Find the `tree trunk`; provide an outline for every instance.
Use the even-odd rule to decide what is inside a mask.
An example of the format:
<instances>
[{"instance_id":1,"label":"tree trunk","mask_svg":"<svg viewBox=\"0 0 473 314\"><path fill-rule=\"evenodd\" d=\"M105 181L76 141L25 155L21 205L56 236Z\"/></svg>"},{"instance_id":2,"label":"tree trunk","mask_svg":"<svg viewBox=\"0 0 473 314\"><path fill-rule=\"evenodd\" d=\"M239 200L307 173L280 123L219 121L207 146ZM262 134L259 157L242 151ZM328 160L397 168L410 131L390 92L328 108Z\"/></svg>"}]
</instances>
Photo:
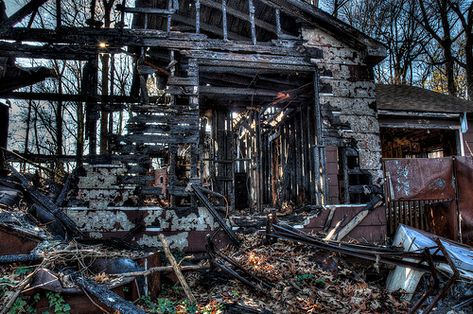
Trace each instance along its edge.
<instances>
[{"instance_id":1,"label":"tree trunk","mask_svg":"<svg viewBox=\"0 0 473 314\"><path fill-rule=\"evenodd\" d=\"M465 49L466 51L466 72L467 92L467 99L469 100L473 100L473 37L470 41L472 42L468 44L467 44Z\"/></svg>"},{"instance_id":2,"label":"tree trunk","mask_svg":"<svg viewBox=\"0 0 473 314\"><path fill-rule=\"evenodd\" d=\"M444 45L445 67L445 71L447 79L448 91L450 95L455 96L457 95L457 90L455 80L454 68L455 62L452 53L451 42L449 42Z\"/></svg>"},{"instance_id":3,"label":"tree trunk","mask_svg":"<svg viewBox=\"0 0 473 314\"><path fill-rule=\"evenodd\" d=\"M443 39L441 45L444 50L445 64L445 72L447 77L448 91L451 96L456 96L457 92L455 80L454 69L455 61L452 52L452 46L453 42L451 36L451 28L449 19L448 15L449 11L449 6L446 0L440 0L439 5L440 13L443 31Z\"/></svg>"},{"instance_id":4,"label":"tree trunk","mask_svg":"<svg viewBox=\"0 0 473 314\"><path fill-rule=\"evenodd\" d=\"M473 32L472 34L473 28L473 4L472 4L468 14L468 22L467 26L465 30L465 35L466 39L465 44L466 75L467 89L467 96L468 100L473 100Z\"/></svg>"}]
</instances>

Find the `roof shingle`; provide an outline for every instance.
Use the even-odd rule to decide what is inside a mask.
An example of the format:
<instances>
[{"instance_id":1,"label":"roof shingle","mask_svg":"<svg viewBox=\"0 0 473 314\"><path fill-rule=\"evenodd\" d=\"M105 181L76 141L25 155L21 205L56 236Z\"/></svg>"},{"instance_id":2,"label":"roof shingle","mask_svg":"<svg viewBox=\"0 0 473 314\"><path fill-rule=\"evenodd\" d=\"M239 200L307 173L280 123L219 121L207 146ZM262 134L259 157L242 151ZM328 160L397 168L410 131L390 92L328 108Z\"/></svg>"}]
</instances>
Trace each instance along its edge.
<instances>
[{"instance_id":1,"label":"roof shingle","mask_svg":"<svg viewBox=\"0 0 473 314\"><path fill-rule=\"evenodd\" d=\"M473 112L473 101L469 101L452 96L438 93L414 86L400 85L390 85L376 84L376 99L378 109L383 110L406 111L431 112L452 113Z\"/></svg>"}]
</instances>

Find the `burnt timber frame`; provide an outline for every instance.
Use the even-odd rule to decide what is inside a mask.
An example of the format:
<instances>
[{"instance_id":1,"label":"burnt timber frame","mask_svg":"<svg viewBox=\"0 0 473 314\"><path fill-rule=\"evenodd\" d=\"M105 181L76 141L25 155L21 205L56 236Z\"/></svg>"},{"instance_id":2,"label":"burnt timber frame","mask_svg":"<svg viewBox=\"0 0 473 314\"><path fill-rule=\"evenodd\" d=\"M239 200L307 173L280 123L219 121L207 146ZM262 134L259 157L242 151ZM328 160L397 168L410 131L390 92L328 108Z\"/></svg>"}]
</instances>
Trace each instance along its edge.
<instances>
[{"instance_id":1,"label":"burnt timber frame","mask_svg":"<svg viewBox=\"0 0 473 314\"><path fill-rule=\"evenodd\" d=\"M284 20L289 17L297 20L298 25L320 26L332 33L343 36L344 42L363 51L370 62L376 62L383 54L382 46L341 22L333 19L321 11L299 0L248 0L246 9L232 7L225 0L220 3L210 0L191 0L195 16L185 16L177 1L163 1L165 8L153 8L116 6L123 16L119 28L100 28L94 19L95 12L88 22L92 27L64 27L61 18L61 0L56 1L57 18L56 29L30 28L35 13L45 0L33 0L0 26L0 40L15 40L15 43L0 42L0 56L87 61L89 78L84 82L83 93L76 95L17 92L7 92L0 96L6 98L86 103L87 135L91 144L90 157L96 155L96 130L99 113L121 111L126 104L141 104L144 109L161 99L147 95L145 83L146 73L136 73L139 92L124 96L110 94L98 95L97 66L98 55L124 53L134 58L136 67L141 66L145 55L152 58L158 49L165 59L155 58L161 73L165 73L167 84L167 94L173 98L172 104L189 111L190 126L199 125L199 117L191 114L206 109L201 100L216 102L219 106L228 107L226 120L231 116L231 108L254 108L250 119L240 125L255 123L255 129L247 128L256 138L255 142L239 144L230 140L231 151L224 154L231 161L218 159L215 164L230 162L233 175L237 163L253 158L256 169L256 201L258 210L271 199L271 184L264 185L272 180L272 167L304 168L280 179L296 190L303 186L307 194L301 200L320 205L324 203L328 194L325 172L325 151L319 93L321 85L317 60L323 58L322 50L317 48L306 49L300 37L291 35ZM275 82L263 75L288 75L295 72L311 78L310 88L305 90L307 98L297 94L289 100L297 99L295 106L277 111L286 115L286 121L276 123L277 133L267 129L277 116L267 118L262 115L290 85L290 78ZM202 169L198 169L198 160L203 158L200 129L186 132L187 137L174 139L167 136L152 135L168 144L169 162L172 168L177 167L179 145L190 144L191 158L190 180L197 183L202 176ZM285 154L301 154L306 157L292 161L281 159L277 166L269 163L277 157L272 153L260 153L266 150L284 149ZM222 17L222 28L203 22L204 9L217 9ZM134 29L124 29L124 13L145 18L142 25L136 24ZM274 24L257 17L257 7L263 5L270 8L274 15ZM248 34L236 33L232 28L232 17L248 24ZM236 145L256 146L250 158L237 156ZM128 137L128 142L145 144L153 138L131 133ZM29 14L33 14L28 27L11 27ZM151 18L156 16L164 20L164 27L155 29ZM169 171L170 186L178 181L174 168ZM272 40L260 41L260 31L270 32ZM195 27L189 32L174 31L173 27ZM184 133L185 127L177 126L170 132ZM262 77L258 86L250 86L256 77ZM20 42L36 42L44 45L28 45ZM171 195L171 206L176 206L176 198ZM230 195L232 207L236 204L234 195ZM141 130L156 131L156 127ZM272 84L285 87L270 88ZM294 144L300 136L300 145ZM294 89L303 88L296 83ZM285 107L279 104L274 108Z\"/></svg>"}]
</instances>

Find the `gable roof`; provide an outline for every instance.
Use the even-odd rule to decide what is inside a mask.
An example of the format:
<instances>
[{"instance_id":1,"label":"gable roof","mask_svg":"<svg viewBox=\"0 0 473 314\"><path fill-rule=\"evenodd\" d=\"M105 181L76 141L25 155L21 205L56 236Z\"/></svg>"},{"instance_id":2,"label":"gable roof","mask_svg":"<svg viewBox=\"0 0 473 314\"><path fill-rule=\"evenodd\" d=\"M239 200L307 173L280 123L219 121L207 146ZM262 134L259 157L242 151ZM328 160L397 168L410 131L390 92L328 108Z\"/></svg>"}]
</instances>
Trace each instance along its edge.
<instances>
[{"instance_id":1,"label":"gable roof","mask_svg":"<svg viewBox=\"0 0 473 314\"><path fill-rule=\"evenodd\" d=\"M315 6L303 0L262 0L263 2L280 8L290 15L297 17L307 24L318 27L334 35L343 42L356 48L365 50L369 61L372 63L377 63L383 60L387 54L385 45L358 30L352 26L336 18Z\"/></svg>"},{"instance_id":2,"label":"gable roof","mask_svg":"<svg viewBox=\"0 0 473 314\"><path fill-rule=\"evenodd\" d=\"M446 113L454 113L473 112L473 101L469 101L452 96L438 93L425 89L419 87L403 85L392 85L376 84L376 96L377 108L380 110L403 111L429 112Z\"/></svg>"}]
</instances>

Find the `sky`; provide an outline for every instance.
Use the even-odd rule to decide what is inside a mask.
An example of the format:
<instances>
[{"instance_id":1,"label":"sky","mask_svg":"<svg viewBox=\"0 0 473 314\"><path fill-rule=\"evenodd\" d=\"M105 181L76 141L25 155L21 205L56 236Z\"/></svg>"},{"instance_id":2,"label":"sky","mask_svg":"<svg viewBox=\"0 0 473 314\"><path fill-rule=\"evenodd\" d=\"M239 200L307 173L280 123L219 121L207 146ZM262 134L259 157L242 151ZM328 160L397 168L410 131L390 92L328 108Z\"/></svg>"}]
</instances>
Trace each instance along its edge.
<instances>
[{"instance_id":1,"label":"sky","mask_svg":"<svg viewBox=\"0 0 473 314\"><path fill-rule=\"evenodd\" d=\"M18 5L16 0L4 0L6 6L6 10L8 17L20 8L20 5Z\"/></svg>"}]
</instances>

